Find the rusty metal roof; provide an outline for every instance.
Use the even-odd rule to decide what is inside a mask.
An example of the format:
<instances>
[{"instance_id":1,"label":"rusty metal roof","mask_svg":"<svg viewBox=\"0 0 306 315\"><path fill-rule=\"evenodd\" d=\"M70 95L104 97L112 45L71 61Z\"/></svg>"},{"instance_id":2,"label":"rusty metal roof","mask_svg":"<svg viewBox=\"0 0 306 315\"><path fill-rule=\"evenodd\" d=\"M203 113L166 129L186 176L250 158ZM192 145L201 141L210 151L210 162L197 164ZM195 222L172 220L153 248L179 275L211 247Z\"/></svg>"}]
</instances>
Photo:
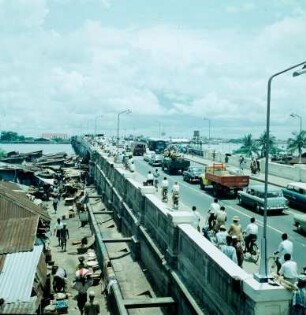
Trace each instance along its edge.
<instances>
[{"instance_id":1,"label":"rusty metal roof","mask_svg":"<svg viewBox=\"0 0 306 315\"><path fill-rule=\"evenodd\" d=\"M51 221L49 214L38 206L33 203L26 195L25 193L21 191L19 186L13 183L1 181L0 184L0 220L16 217L14 218L21 218L30 216L37 215L44 220Z\"/></svg>"},{"instance_id":2,"label":"rusty metal roof","mask_svg":"<svg viewBox=\"0 0 306 315\"><path fill-rule=\"evenodd\" d=\"M15 218L4 220L0 220L0 254L4 254L18 252L31 251L33 248L35 242L38 224L39 218L36 214L36 216L32 216L23 218Z\"/></svg>"}]
</instances>

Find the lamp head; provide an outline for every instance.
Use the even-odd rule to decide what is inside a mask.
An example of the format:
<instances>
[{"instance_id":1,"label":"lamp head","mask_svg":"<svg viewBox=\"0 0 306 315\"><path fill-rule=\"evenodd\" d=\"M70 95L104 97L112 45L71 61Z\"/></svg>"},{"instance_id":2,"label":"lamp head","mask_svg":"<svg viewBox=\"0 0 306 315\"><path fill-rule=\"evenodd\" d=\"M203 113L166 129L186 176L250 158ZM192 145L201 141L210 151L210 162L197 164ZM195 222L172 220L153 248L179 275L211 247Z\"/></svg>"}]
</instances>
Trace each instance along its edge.
<instances>
[{"instance_id":1,"label":"lamp head","mask_svg":"<svg viewBox=\"0 0 306 315\"><path fill-rule=\"evenodd\" d=\"M295 77L306 73L306 64L301 68L303 69L298 70L294 72L293 72L292 76Z\"/></svg>"}]
</instances>

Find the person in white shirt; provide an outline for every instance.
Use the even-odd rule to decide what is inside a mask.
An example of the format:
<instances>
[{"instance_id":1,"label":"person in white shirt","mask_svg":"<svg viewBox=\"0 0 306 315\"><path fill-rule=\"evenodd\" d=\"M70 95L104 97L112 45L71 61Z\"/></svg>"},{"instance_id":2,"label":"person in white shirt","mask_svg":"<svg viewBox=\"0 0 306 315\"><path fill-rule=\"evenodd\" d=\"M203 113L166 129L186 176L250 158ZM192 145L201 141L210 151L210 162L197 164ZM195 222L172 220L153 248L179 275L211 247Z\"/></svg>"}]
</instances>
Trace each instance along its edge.
<instances>
[{"instance_id":1,"label":"person in white shirt","mask_svg":"<svg viewBox=\"0 0 306 315\"><path fill-rule=\"evenodd\" d=\"M149 171L147 177L147 185L153 186L154 177L151 171Z\"/></svg>"},{"instance_id":2,"label":"person in white shirt","mask_svg":"<svg viewBox=\"0 0 306 315\"><path fill-rule=\"evenodd\" d=\"M258 232L258 226L255 222L255 218L253 216L250 220L250 222L247 226L244 232L245 234L245 243L246 251L249 252L250 252L251 248L250 249L251 242L255 242L257 240Z\"/></svg>"},{"instance_id":3,"label":"person in white shirt","mask_svg":"<svg viewBox=\"0 0 306 315\"><path fill-rule=\"evenodd\" d=\"M192 225L200 232L200 222L201 218L200 213L196 210L196 206L193 206L192 208L194 219L193 217L193 221Z\"/></svg>"},{"instance_id":4,"label":"person in white shirt","mask_svg":"<svg viewBox=\"0 0 306 315\"><path fill-rule=\"evenodd\" d=\"M218 247L222 245L226 245L226 238L228 235L226 228L224 225L221 225L218 232L216 233L216 237L217 245Z\"/></svg>"},{"instance_id":5,"label":"person in white shirt","mask_svg":"<svg viewBox=\"0 0 306 315\"><path fill-rule=\"evenodd\" d=\"M173 186L172 187L172 193L173 207L176 208L178 207L179 199L179 186L178 182L175 182Z\"/></svg>"},{"instance_id":6,"label":"person in white shirt","mask_svg":"<svg viewBox=\"0 0 306 315\"><path fill-rule=\"evenodd\" d=\"M292 258L293 252L293 244L289 239L288 241L288 237L287 233L283 233L282 236L282 240L280 244L279 245L278 249L276 253L280 254L279 255L279 263L282 264L283 264L285 260L284 259L284 255L287 253L291 255Z\"/></svg>"},{"instance_id":7,"label":"person in white shirt","mask_svg":"<svg viewBox=\"0 0 306 315\"><path fill-rule=\"evenodd\" d=\"M232 238L229 234L226 238L226 243L225 245L221 245L220 248L221 251L234 262L237 264L238 263L236 251L234 247L232 245Z\"/></svg>"},{"instance_id":8,"label":"person in white shirt","mask_svg":"<svg viewBox=\"0 0 306 315\"><path fill-rule=\"evenodd\" d=\"M279 271L279 275L283 276L284 279L292 283L294 285L297 280L298 275L297 268L297 263L291 260L291 255L288 253L287 252L284 256L284 261L285 261L282 265Z\"/></svg>"},{"instance_id":9,"label":"person in white shirt","mask_svg":"<svg viewBox=\"0 0 306 315\"><path fill-rule=\"evenodd\" d=\"M217 212L220 211L220 206L218 202L218 199L214 199L214 200L213 204L212 202L208 211L208 226L210 230L213 229L215 222Z\"/></svg>"},{"instance_id":10,"label":"person in white shirt","mask_svg":"<svg viewBox=\"0 0 306 315\"><path fill-rule=\"evenodd\" d=\"M161 188L162 198L163 200L167 199L167 196L169 184L167 178L168 177L164 177L164 178L161 183Z\"/></svg>"}]
</instances>

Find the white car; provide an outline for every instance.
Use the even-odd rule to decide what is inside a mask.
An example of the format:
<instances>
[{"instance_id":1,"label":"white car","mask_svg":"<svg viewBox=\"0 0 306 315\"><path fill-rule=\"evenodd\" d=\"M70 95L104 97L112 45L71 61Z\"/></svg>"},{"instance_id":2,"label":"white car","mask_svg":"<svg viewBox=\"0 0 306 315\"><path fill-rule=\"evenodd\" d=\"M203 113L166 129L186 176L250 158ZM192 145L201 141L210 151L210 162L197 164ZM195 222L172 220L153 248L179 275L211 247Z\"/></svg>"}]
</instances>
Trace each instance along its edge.
<instances>
[{"instance_id":1,"label":"white car","mask_svg":"<svg viewBox=\"0 0 306 315\"><path fill-rule=\"evenodd\" d=\"M155 153L154 151L146 151L143 156L144 161L145 161L149 162L152 157Z\"/></svg>"}]
</instances>

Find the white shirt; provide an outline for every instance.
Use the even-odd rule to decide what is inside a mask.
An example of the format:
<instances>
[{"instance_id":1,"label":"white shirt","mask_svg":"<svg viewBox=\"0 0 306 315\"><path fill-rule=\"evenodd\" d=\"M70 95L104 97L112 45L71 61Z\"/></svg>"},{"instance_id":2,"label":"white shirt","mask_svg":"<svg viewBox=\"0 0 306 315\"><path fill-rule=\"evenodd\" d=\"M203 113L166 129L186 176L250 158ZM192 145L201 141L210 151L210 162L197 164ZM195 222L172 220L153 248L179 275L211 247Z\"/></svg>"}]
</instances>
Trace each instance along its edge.
<instances>
[{"instance_id":1,"label":"white shirt","mask_svg":"<svg viewBox=\"0 0 306 315\"><path fill-rule=\"evenodd\" d=\"M282 241L279 246L278 250L280 257L280 263L283 263L284 261L284 256L287 252L288 253L292 256L293 250L293 244L289 239Z\"/></svg>"},{"instance_id":2,"label":"white shirt","mask_svg":"<svg viewBox=\"0 0 306 315\"><path fill-rule=\"evenodd\" d=\"M293 279L298 277L297 269L297 265L296 262L292 261L293 260L288 260L283 263L279 272L280 275L283 275L284 278Z\"/></svg>"},{"instance_id":3,"label":"white shirt","mask_svg":"<svg viewBox=\"0 0 306 315\"><path fill-rule=\"evenodd\" d=\"M220 245L225 245L226 243L226 238L228 235L227 231L220 231L216 233L217 244Z\"/></svg>"},{"instance_id":4,"label":"white shirt","mask_svg":"<svg viewBox=\"0 0 306 315\"><path fill-rule=\"evenodd\" d=\"M233 262L237 263L238 262L237 257L236 251L234 247L233 246L225 245L221 245L221 247L220 248L223 253L230 258Z\"/></svg>"},{"instance_id":5,"label":"white shirt","mask_svg":"<svg viewBox=\"0 0 306 315\"><path fill-rule=\"evenodd\" d=\"M168 180L162 180L161 185L162 188L168 188L169 185Z\"/></svg>"},{"instance_id":6,"label":"white shirt","mask_svg":"<svg viewBox=\"0 0 306 315\"><path fill-rule=\"evenodd\" d=\"M249 223L247 226L245 231L246 235L247 236L251 234L256 235L258 235L258 226L254 223Z\"/></svg>"},{"instance_id":7,"label":"white shirt","mask_svg":"<svg viewBox=\"0 0 306 315\"><path fill-rule=\"evenodd\" d=\"M193 221L192 225L196 228L198 227L201 219L201 217L198 211L193 211Z\"/></svg>"},{"instance_id":8,"label":"white shirt","mask_svg":"<svg viewBox=\"0 0 306 315\"><path fill-rule=\"evenodd\" d=\"M152 173L148 173L147 178L147 180L153 180L154 178Z\"/></svg>"},{"instance_id":9,"label":"white shirt","mask_svg":"<svg viewBox=\"0 0 306 315\"><path fill-rule=\"evenodd\" d=\"M179 185L178 184L174 184L172 188L172 191L178 193L179 191Z\"/></svg>"},{"instance_id":10,"label":"white shirt","mask_svg":"<svg viewBox=\"0 0 306 315\"><path fill-rule=\"evenodd\" d=\"M209 211L209 213L211 213L216 214L219 210L220 212L220 205L218 203L212 202L214 203L211 203Z\"/></svg>"}]
</instances>

